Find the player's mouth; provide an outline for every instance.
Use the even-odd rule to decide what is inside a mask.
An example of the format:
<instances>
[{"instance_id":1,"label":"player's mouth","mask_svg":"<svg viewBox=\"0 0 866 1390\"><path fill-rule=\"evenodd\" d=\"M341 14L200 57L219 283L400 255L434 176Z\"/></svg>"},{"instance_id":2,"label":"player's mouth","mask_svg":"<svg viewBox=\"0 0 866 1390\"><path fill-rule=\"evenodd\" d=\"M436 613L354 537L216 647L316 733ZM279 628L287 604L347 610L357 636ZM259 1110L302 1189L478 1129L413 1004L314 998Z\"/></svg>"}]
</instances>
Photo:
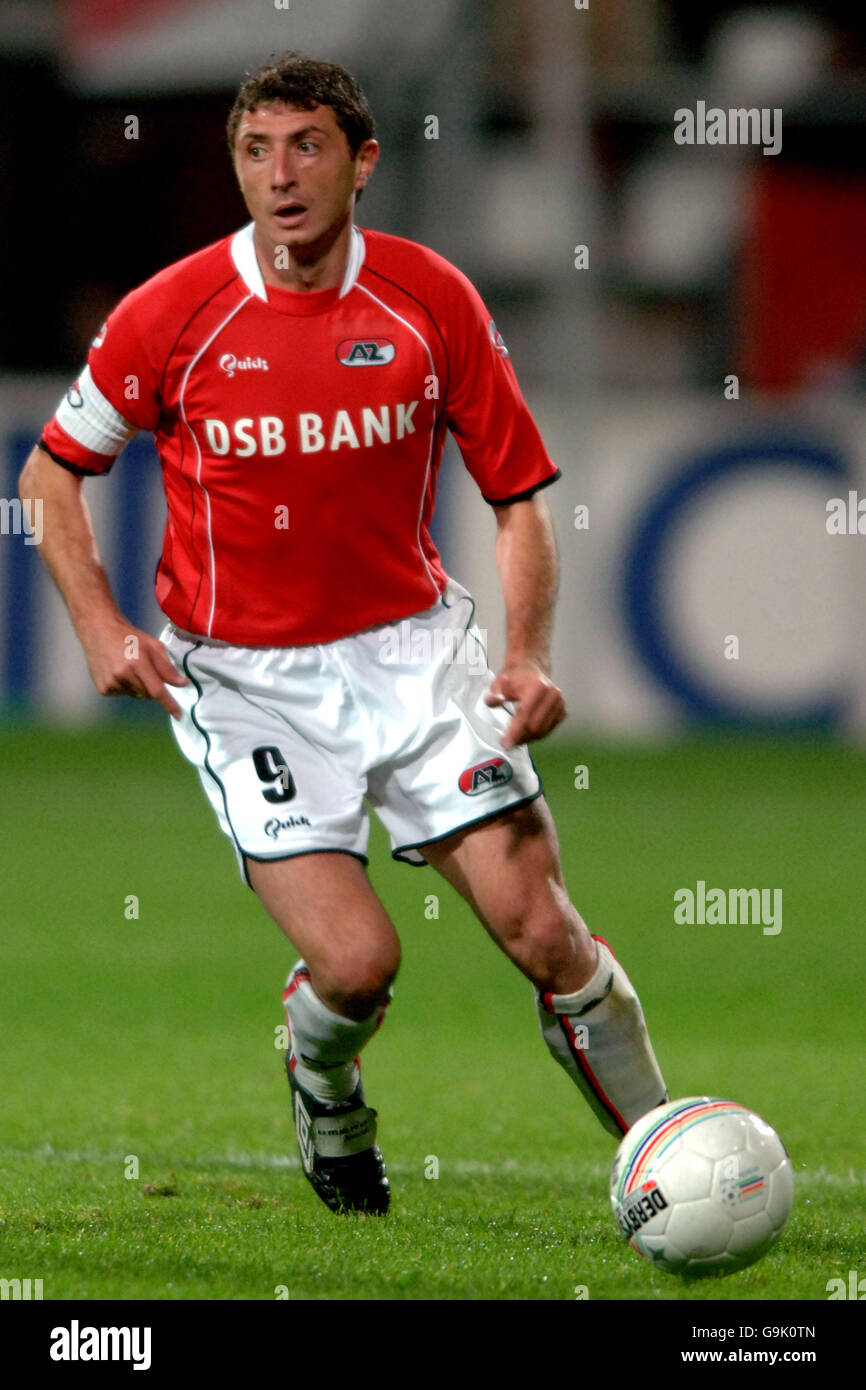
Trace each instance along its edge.
<instances>
[{"instance_id":1,"label":"player's mouth","mask_svg":"<svg viewBox=\"0 0 866 1390\"><path fill-rule=\"evenodd\" d=\"M286 226L293 225L304 217L307 211L307 207L296 201L290 201L277 207L273 214L277 221Z\"/></svg>"}]
</instances>

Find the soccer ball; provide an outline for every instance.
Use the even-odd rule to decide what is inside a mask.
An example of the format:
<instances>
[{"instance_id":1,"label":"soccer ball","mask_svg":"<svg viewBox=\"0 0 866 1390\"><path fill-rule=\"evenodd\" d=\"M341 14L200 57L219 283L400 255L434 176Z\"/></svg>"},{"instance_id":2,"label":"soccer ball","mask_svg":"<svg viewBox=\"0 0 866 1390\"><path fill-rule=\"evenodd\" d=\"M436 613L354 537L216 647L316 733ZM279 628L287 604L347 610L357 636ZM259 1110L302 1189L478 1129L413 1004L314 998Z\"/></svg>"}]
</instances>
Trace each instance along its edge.
<instances>
[{"instance_id":1,"label":"soccer ball","mask_svg":"<svg viewBox=\"0 0 866 1390\"><path fill-rule=\"evenodd\" d=\"M780 1137L761 1118L740 1104L718 1098L688 1097L654 1108L633 1125L621 1142L612 1168L610 1194L615 1217L629 1244L656 1267L679 1274L724 1274L744 1268L762 1256L784 1228L793 1202L793 1169Z\"/></svg>"}]
</instances>

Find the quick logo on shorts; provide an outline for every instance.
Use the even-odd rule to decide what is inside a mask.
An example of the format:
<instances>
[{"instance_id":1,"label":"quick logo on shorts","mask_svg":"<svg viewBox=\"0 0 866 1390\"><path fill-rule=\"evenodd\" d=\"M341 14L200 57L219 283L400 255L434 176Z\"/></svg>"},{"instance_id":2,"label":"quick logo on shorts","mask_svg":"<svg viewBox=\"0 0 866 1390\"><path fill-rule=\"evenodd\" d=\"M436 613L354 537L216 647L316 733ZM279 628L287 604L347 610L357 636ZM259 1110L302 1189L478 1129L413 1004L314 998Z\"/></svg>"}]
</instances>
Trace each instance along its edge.
<instances>
[{"instance_id":1,"label":"quick logo on shorts","mask_svg":"<svg viewBox=\"0 0 866 1390\"><path fill-rule=\"evenodd\" d=\"M344 340L339 343L337 349L337 358L342 365L352 366L386 365L395 359L395 345L389 340L377 338L364 340Z\"/></svg>"},{"instance_id":2,"label":"quick logo on shorts","mask_svg":"<svg viewBox=\"0 0 866 1390\"><path fill-rule=\"evenodd\" d=\"M299 816L290 816L284 819L272 818L267 821L264 826L264 831L270 838L277 840L282 831L302 827L310 827L310 819L304 815Z\"/></svg>"},{"instance_id":3,"label":"quick logo on shorts","mask_svg":"<svg viewBox=\"0 0 866 1390\"><path fill-rule=\"evenodd\" d=\"M460 776L458 782L459 789L466 795L473 796L506 784L512 780L513 770L509 763L502 757L497 757L466 769Z\"/></svg>"}]
</instances>

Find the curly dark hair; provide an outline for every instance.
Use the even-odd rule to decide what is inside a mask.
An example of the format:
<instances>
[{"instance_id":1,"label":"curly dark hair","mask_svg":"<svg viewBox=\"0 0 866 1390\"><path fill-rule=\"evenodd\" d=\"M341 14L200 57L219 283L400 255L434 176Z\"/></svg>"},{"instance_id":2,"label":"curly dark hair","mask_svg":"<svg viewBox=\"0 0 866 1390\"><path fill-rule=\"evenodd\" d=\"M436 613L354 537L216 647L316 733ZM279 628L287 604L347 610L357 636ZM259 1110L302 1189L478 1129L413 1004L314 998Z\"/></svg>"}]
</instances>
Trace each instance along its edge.
<instances>
[{"instance_id":1,"label":"curly dark hair","mask_svg":"<svg viewBox=\"0 0 866 1390\"><path fill-rule=\"evenodd\" d=\"M226 131L230 155L234 157L235 140L242 115L255 109L262 103L278 102L308 110L318 105L330 106L334 111L337 123L346 136L351 156L355 157L362 144L375 136L375 123L366 97L353 75L339 64L317 60L297 52L288 52L281 55L271 55L266 63L246 76L240 87L228 117ZM356 201L360 199L363 190L357 190Z\"/></svg>"}]
</instances>

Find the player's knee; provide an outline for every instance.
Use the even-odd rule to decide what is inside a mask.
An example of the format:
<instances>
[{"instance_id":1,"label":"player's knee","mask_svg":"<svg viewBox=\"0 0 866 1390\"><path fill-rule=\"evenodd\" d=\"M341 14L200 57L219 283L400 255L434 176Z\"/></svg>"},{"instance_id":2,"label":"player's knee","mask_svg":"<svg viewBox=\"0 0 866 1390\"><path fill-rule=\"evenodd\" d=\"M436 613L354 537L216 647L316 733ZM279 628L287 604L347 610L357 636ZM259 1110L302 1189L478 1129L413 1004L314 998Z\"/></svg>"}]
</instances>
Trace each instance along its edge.
<instances>
[{"instance_id":1,"label":"player's knee","mask_svg":"<svg viewBox=\"0 0 866 1390\"><path fill-rule=\"evenodd\" d=\"M512 912L506 934L511 957L528 976L541 987L556 978L569 961L573 961L581 922L571 903L551 897L525 905L523 909Z\"/></svg>"},{"instance_id":2,"label":"player's knee","mask_svg":"<svg viewBox=\"0 0 866 1390\"><path fill-rule=\"evenodd\" d=\"M341 957L339 962L332 962L322 981L322 989L328 1006L344 1016L361 1021L369 1017L372 1012L387 1001L400 964L400 954L398 945L375 953Z\"/></svg>"}]
</instances>

